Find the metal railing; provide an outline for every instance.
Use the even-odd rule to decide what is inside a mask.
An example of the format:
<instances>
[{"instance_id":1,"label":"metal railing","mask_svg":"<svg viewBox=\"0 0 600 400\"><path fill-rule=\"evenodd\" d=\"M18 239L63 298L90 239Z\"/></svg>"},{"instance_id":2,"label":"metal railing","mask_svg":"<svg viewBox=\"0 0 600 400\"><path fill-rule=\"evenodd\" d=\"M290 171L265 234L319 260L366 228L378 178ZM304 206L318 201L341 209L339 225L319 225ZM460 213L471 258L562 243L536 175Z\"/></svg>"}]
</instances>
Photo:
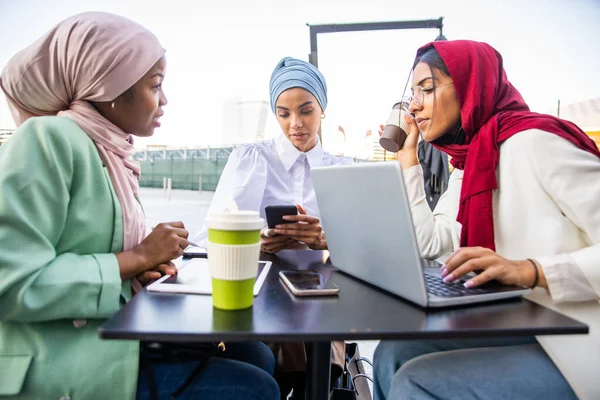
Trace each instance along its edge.
<instances>
[{"instance_id":1,"label":"metal railing","mask_svg":"<svg viewBox=\"0 0 600 400\"><path fill-rule=\"evenodd\" d=\"M233 146L214 148L158 149L151 149L140 151L134 154L134 158L141 163L140 187L164 188L166 180L170 179L172 189L179 189L215 191L221 175L231 153L237 146ZM366 162L366 160L355 159L355 162Z\"/></svg>"}]
</instances>

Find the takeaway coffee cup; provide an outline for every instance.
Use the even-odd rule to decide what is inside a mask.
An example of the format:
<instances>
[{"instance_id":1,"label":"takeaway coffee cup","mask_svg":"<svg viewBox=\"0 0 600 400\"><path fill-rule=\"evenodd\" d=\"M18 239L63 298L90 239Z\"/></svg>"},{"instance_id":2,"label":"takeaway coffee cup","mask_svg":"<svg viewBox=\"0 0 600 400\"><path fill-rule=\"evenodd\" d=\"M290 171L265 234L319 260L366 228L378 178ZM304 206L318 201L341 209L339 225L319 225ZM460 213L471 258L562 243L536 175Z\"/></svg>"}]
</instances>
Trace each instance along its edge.
<instances>
[{"instance_id":1,"label":"takeaway coffee cup","mask_svg":"<svg viewBox=\"0 0 600 400\"><path fill-rule=\"evenodd\" d=\"M404 119L404 114L408 112L408 103L404 101L396 103L393 107L385 124L383 133L379 141L380 145L386 150L394 153L399 151L402 147L407 137L408 127Z\"/></svg>"},{"instance_id":2,"label":"takeaway coffee cup","mask_svg":"<svg viewBox=\"0 0 600 400\"><path fill-rule=\"evenodd\" d=\"M235 310L244 309L253 305L253 289L258 269L258 264L260 253L260 231L264 226L264 219L260 217L258 212L252 211L235 210L209 214L205 220L208 230L207 256L212 280L212 292L213 304L215 308L227 310Z\"/></svg>"}]
</instances>

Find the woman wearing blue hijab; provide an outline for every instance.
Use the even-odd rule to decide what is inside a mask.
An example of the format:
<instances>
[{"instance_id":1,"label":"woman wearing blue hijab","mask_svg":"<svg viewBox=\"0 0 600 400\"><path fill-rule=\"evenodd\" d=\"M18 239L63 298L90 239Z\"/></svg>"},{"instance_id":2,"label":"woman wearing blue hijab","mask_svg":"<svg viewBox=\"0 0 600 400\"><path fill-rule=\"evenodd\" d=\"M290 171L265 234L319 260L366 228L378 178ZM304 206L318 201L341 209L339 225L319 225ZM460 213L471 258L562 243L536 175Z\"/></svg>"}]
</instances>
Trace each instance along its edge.
<instances>
[{"instance_id":1,"label":"woman wearing blue hijab","mask_svg":"<svg viewBox=\"0 0 600 400\"><path fill-rule=\"evenodd\" d=\"M285 228L263 229L261 236L262 251L272 253L285 249L295 248L326 249L327 243L320 222L320 215L310 173L312 167L353 163L350 159L333 156L322 149L318 134L327 104L327 87L325 79L319 70L307 62L286 56L276 66L270 78L270 98L271 108L282 130L282 134L277 138L240 146L233 151L222 174L208 213L226 210L234 200L239 209L258 211L265 219L265 205L296 205L300 215L288 217L296 223L285 224ZM304 342L292 343L269 343L277 358L276 377L280 385L282 398L286 398L292 386L295 399L304 398L303 391L306 362ZM343 342L332 342L332 378L341 373L345 348ZM206 225L195 237L196 243L205 243L207 236Z\"/></svg>"},{"instance_id":2,"label":"woman wearing blue hijab","mask_svg":"<svg viewBox=\"0 0 600 400\"><path fill-rule=\"evenodd\" d=\"M322 149L318 133L327 105L327 87L325 79L319 70L307 62L286 56L276 66L270 78L270 98L271 108L282 130L282 134L276 138L240 146L233 151L222 174L208 213L223 211L235 201L239 209L258 211L265 219L265 205L296 205L300 215L287 217L296 223L285 224L285 228L263 229L261 237L262 251L272 253L285 249L307 247L316 250L327 249L327 243L320 222L320 215L312 183L310 171L311 167L353 163L349 159L333 156ZM208 230L204 227L195 237L197 243L205 242Z\"/></svg>"}]
</instances>

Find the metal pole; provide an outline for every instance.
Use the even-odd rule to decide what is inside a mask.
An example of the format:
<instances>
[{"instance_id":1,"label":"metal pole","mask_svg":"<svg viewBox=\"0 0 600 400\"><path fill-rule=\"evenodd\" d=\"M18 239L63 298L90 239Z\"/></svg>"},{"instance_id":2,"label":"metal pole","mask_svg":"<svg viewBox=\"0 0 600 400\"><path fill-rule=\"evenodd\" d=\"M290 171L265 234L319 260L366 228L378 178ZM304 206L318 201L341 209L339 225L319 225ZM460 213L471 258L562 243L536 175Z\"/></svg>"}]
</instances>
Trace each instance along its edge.
<instances>
[{"instance_id":1,"label":"metal pole","mask_svg":"<svg viewBox=\"0 0 600 400\"><path fill-rule=\"evenodd\" d=\"M194 171L195 153L192 157L191 171L190 184L190 190L193 190L193 183Z\"/></svg>"},{"instance_id":2,"label":"metal pole","mask_svg":"<svg viewBox=\"0 0 600 400\"><path fill-rule=\"evenodd\" d=\"M305 24L309 27L310 43L310 52L308 57L311 64L318 68L318 44L317 37L319 33L326 33L349 32L362 31L385 30L416 29L438 29L439 33L438 40L446 40L442 33L444 16L437 19L421 20L399 21L376 22L372 23L325 24L321 25L315 25ZM322 145L322 138L321 128L319 125L318 135Z\"/></svg>"},{"instance_id":3,"label":"metal pole","mask_svg":"<svg viewBox=\"0 0 600 400\"><path fill-rule=\"evenodd\" d=\"M170 165L169 178L170 176L169 180L171 180L173 176L173 154L170 154Z\"/></svg>"},{"instance_id":4,"label":"metal pole","mask_svg":"<svg viewBox=\"0 0 600 400\"><path fill-rule=\"evenodd\" d=\"M327 400L329 397L330 377L331 355L331 342L306 342L307 364L307 381L306 400Z\"/></svg>"}]
</instances>

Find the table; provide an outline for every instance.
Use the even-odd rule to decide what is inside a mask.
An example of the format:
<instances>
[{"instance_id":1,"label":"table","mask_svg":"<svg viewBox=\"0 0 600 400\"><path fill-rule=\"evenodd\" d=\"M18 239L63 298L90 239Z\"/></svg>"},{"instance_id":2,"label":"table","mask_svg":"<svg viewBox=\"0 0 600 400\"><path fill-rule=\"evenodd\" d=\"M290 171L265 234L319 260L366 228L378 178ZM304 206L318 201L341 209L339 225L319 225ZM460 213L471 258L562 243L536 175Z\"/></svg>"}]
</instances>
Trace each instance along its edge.
<instances>
[{"instance_id":1,"label":"table","mask_svg":"<svg viewBox=\"0 0 600 400\"><path fill-rule=\"evenodd\" d=\"M588 333L588 326L568 317L524 299L512 300L473 306L431 310L421 308L337 270L327 261L328 253L320 251L299 250L280 252L276 255L263 255L261 259L274 262L260 294L256 297L252 308L238 311L225 311L212 308L211 296L140 292L116 314L99 328L99 337L107 339L126 339L148 341L183 342L238 341L305 341L307 345L307 400L327 400L330 381L330 356L332 340L367 340L461 338ZM340 287L339 297L303 298L294 297L279 281L278 272L282 269L312 269L318 269Z\"/></svg>"}]
</instances>

